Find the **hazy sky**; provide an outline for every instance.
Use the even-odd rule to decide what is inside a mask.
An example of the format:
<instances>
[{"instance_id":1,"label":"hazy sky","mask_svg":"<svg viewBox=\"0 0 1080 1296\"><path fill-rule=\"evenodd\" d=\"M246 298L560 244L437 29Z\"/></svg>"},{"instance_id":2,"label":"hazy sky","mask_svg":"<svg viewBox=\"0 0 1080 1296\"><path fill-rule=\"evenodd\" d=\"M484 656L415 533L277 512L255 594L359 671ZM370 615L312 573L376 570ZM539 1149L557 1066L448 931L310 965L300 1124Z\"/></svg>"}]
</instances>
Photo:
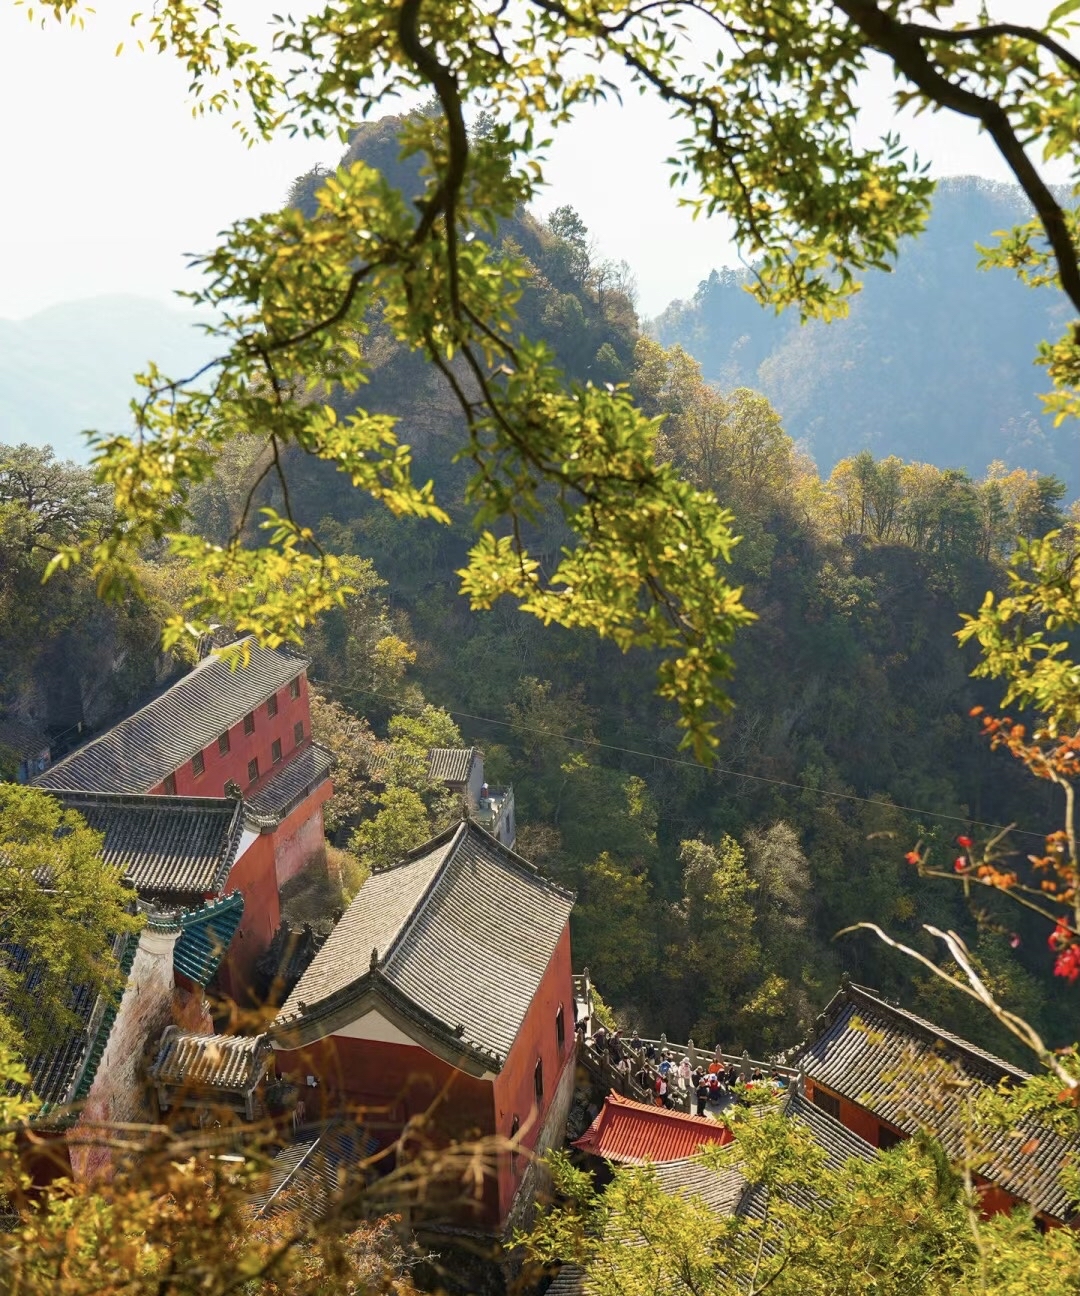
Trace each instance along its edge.
<instances>
[{"instance_id":1,"label":"hazy sky","mask_svg":"<svg viewBox=\"0 0 1080 1296\"><path fill-rule=\"evenodd\" d=\"M55 303L106 293L132 293L164 299L185 283L184 252L208 250L217 231L234 219L280 205L292 179L316 163L334 164L340 151L331 143L287 139L247 150L225 118L192 119L183 70L172 60L127 50L115 59L116 43L130 36L124 19L137 4L103 0L83 31L31 24L9 0L0 0L0 162L7 192L0 244L0 318L20 318ZM545 169L550 186L540 214L566 201L578 209L606 255L629 261L638 275L641 311L654 315L674 297L689 295L712 267L737 260L722 223L695 222L677 207L664 162L680 132L658 100L633 98L588 110L558 135ZM905 133L939 175L974 173L1002 178L1005 172L990 144L961 120L941 115L915 121ZM887 99L892 77L884 72L868 78L864 130L875 137L893 123ZM1050 6L1042 0L998 0L990 6L995 17L1038 21Z\"/></svg>"}]
</instances>

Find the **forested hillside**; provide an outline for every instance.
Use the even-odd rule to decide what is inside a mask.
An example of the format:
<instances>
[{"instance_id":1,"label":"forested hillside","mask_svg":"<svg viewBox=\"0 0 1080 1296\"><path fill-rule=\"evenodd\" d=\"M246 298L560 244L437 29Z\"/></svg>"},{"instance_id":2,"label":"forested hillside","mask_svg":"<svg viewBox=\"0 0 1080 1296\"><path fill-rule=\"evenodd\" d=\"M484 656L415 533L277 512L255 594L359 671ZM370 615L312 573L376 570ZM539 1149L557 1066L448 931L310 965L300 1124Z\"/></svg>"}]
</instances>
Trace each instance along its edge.
<instances>
[{"instance_id":1,"label":"forested hillside","mask_svg":"<svg viewBox=\"0 0 1080 1296\"><path fill-rule=\"evenodd\" d=\"M914 976L912 965L864 936L833 941L837 929L867 918L918 944L923 921L964 930L991 980L1013 1007L1055 1037L1044 938L988 908L977 926L954 888L920 882L903 856L920 837L945 855L970 818L1045 832L1055 825L1050 797L980 740L970 707L997 704L997 691L967 678L973 660L956 647L957 617L1003 581L1003 559L1017 534L1039 534L1062 519L1063 492L1045 439L997 464L989 433L974 474L928 466L931 441L875 434L872 452L844 459L825 477L793 442L801 428L746 383L767 370L771 344L732 371L719 364L733 344L702 352L707 376L726 379L721 394L681 349L666 349L641 333L625 270L598 259L580 219L564 207L544 226L523 212L498 231L528 259L533 273L519 308L527 334L546 339L574 380L627 384L645 411L661 416L664 455L734 511L740 535L733 570L759 620L738 637L733 710L724 720L718 767L706 771L679 749L674 709L655 698L655 662L641 652L625 656L593 635L543 627L502 603L490 614L469 613L456 576L474 539L464 488L468 468L452 459L464 441L460 412L437 372L397 345L377 319L361 342L374 363L373 382L352 397L333 397L342 417L355 402L399 415L421 481L430 476L452 527L392 518L328 464L294 452L287 463L293 512L352 560L357 593L307 637L314 677L326 694L316 733L341 752L338 828L368 865L392 858L453 811L392 758L464 738L485 748L489 781L515 785L522 853L578 892L574 950L626 1024L727 1047L775 1048L798 1040L846 971L1002 1052L1015 1052L1006 1036ZM186 589L183 564L158 552L145 555L149 608L134 598L85 622L79 609L92 592L76 570L45 589L71 611L20 630L17 610L37 581L47 550L30 547L2 588L6 661L3 707L56 728L71 718L40 711L58 652L83 693L131 702L161 677L152 632ZM193 527L215 541L229 536L266 461L264 445L234 442L216 479L196 488ZM397 162L396 118L360 128L346 156L379 163L409 191L409 167ZM1037 296L1025 317L1011 321L980 363L988 374L1006 348L1017 374L1047 323ZM568 539L555 509L533 520L530 549L551 562ZM835 452L864 444L867 421L850 420L838 407L828 426ZM668 321L708 318L718 299L752 303L722 282ZM8 488L5 543L16 553L29 507ZM904 385L918 395L908 422L919 429L939 381L929 373ZM391 776L380 799L368 790L369 753L381 748ZM992 321L975 311L959 320L973 349ZM805 384L835 387L808 359L790 362ZM1002 195L962 185L949 192L976 206ZM939 220L930 246L932 263L951 260ZM293 201L304 206L320 178L298 179ZM872 363L848 359L865 384L878 382ZM972 418L988 417L997 396L985 393ZM256 501L281 503L267 484Z\"/></svg>"},{"instance_id":2,"label":"forested hillside","mask_svg":"<svg viewBox=\"0 0 1080 1296\"><path fill-rule=\"evenodd\" d=\"M765 398L733 383L719 396L685 353L667 350L641 335L623 269L601 260L575 212L562 208L544 227L524 213L499 231L530 259L534 276L519 306L526 334L546 338L573 379L628 383L640 405L664 420L665 451L696 484L711 489L734 510L741 535L734 570L760 620L738 638L734 710L724 725L720 771L704 772L678 751L674 714L653 695L653 662L642 654L625 656L589 635L542 627L503 606L479 616L458 596L456 575L474 538L462 492L467 466L447 467L464 437L455 405L438 375L393 345L376 322L365 344L377 367L361 403L400 414L420 478L434 477L438 499L459 521L451 528L395 520L367 503L330 466L295 457L291 502L301 518L335 535L340 552L365 555L387 585L327 624L316 663L337 698L381 727L410 679L454 715L466 736L485 746L491 781L515 783L524 853L579 890L575 952L630 1022L763 1046L796 1036L832 990L841 969L891 992L902 988L911 969L864 938L831 942L841 925L874 916L914 938L922 920L969 923L954 894L917 884L902 856L920 833L948 844L960 824L868 804L860 798L1041 829L1048 804L1008 762L987 752L967 711L998 697L966 678L970 665L953 640L960 609L973 609L1000 574L1016 533L1039 534L1060 517L1063 489L1033 457L975 475L862 455L821 479ZM1051 987L1018 973L1006 931L989 924L977 939L982 956L1036 1018ZM397 161L392 118L360 129L345 157L376 163L409 192L409 168ZM536 521L529 546L552 561L566 538L553 512ZM403 683L388 686L385 636L388 625L416 654L414 664L391 652ZM227 497L241 501L246 475L239 463ZM319 177L300 179L294 199L304 205ZM934 1000L939 1018L956 1010Z\"/></svg>"},{"instance_id":3,"label":"forested hillside","mask_svg":"<svg viewBox=\"0 0 1080 1296\"><path fill-rule=\"evenodd\" d=\"M1054 291L1031 292L1008 273L979 270L976 244L990 244L994 233L1025 220L1029 215L1018 188L969 177L941 181L936 191L932 216L925 234L904 243L894 273L869 272L846 320L800 327L794 314L779 316L758 306L745 290L746 272L712 271L689 302L674 301L653 324L664 345L680 344L701 363L706 378L727 387L745 384L764 392L781 412L787 431L808 449L823 472L860 449L979 472L994 459L1063 477L1074 494L1080 490L1076 432L1068 425L1054 429L1037 396L1050 388L1045 372L1033 364L1037 343L1058 335L1069 313L1063 298Z\"/></svg>"}]
</instances>

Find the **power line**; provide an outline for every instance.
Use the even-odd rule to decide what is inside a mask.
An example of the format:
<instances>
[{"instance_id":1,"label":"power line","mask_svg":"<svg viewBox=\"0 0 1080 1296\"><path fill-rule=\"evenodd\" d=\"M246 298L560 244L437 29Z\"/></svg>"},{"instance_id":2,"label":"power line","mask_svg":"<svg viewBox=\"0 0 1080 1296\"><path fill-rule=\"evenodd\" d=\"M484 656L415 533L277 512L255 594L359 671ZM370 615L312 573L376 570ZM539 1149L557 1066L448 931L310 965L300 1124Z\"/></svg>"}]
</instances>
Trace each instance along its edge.
<instances>
[{"instance_id":1,"label":"power line","mask_svg":"<svg viewBox=\"0 0 1080 1296\"><path fill-rule=\"evenodd\" d=\"M983 827L1000 832L1006 830L1008 826L951 814L896 804L892 802L814 787L790 781L752 774L717 765L708 766L695 760L665 755L650 751L626 747L589 738L583 738L468 712L442 707L450 716L559 739L572 743L640 757L678 766L808 793L824 797L870 805L977 827ZM409 705L406 699L384 694L371 689L357 687L356 691L399 705ZM1013 827L1012 832L1045 841L1045 834Z\"/></svg>"}]
</instances>

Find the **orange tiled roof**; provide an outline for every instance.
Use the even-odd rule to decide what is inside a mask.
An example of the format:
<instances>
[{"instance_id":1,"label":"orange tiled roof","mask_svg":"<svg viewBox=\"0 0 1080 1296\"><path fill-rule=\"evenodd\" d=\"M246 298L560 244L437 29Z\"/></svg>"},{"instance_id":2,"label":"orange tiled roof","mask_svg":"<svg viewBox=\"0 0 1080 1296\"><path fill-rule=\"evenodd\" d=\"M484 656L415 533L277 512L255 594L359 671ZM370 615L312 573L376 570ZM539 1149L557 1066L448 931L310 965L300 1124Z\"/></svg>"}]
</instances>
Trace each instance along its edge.
<instances>
[{"instance_id":1,"label":"orange tiled roof","mask_svg":"<svg viewBox=\"0 0 1080 1296\"><path fill-rule=\"evenodd\" d=\"M575 1147L614 1162L626 1164L662 1163L692 1156L701 1145L709 1143L724 1144L732 1141L732 1134L725 1126L708 1117L699 1117L637 1102L612 1092L608 1095L600 1112L585 1134L574 1143Z\"/></svg>"}]
</instances>

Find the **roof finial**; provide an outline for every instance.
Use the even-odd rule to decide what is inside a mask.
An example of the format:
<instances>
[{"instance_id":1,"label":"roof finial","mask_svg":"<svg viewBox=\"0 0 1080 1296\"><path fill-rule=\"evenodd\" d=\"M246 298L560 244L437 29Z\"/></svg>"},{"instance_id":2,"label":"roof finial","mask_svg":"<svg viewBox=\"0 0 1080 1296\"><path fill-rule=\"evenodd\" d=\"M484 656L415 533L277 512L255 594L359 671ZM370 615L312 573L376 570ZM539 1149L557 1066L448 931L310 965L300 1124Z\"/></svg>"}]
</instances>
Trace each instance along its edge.
<instances>
[{"instance_id":1,"label":"roof finial","mask_svg":"<svg viewBox=\"0 0 1080 1296\"><path fill-rule=\"evenodd\" d=\"M377 948L373 948L372 951L370 961L370 970L375 971L378 965L379 957Z\"/></svg>"},{"instance_id":2,"label":"roof finial","mask_svg":"<svg viewBox=\"0 0 1080 1296\"><path fill-rule=\"evenodd\" d=\"M846 991L850 989L852 984L850 975L846 970L841 973L840 983L842 990Z\"/></svg>"}]
</instances>

